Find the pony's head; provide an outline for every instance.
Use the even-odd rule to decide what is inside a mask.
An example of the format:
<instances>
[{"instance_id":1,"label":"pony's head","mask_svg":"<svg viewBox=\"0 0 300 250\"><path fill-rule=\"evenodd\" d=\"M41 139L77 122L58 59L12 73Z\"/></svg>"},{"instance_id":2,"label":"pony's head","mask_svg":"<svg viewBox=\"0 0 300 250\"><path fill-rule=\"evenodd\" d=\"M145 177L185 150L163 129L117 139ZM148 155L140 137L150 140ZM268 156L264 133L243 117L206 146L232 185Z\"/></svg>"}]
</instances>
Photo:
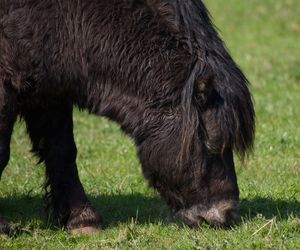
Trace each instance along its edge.
<instances>
[{"instance_id":1,"label":"pony's head","mask_svg":"<svg viewBox=\"0 0 300 250\"><path fill-rule=\"evenodd\" d=\"M157 189L168 204L176 216L192 227L204 220L213 225L231 225L239 218L238 211L239 192L233 158L233 151L237 152L242 159L253 144L255 118L252 100L248 88L248 81L239 68L231 58L217 34L210 20L204 5L199 0L181 1L149 1L152 7L158 14L162 22L170 28L189 55L188 65L183 65L185 72L179 103L167 108L163 107L163 111L155 115L148 137L138 144L140 157L144 173L152 186ZM174 76L174 81L178 80L178 76Z\"/></svg>"}]
</instances>

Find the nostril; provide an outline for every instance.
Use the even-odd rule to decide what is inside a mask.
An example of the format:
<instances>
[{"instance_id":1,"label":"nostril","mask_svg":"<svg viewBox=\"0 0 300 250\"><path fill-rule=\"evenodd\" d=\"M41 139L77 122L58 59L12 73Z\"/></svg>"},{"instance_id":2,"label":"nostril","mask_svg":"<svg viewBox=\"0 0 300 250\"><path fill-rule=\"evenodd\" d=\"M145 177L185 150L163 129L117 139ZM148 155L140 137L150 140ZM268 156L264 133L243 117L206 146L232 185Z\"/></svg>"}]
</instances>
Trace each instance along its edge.
<instances>
[{"instance_id":1,"label":"nostril","mask_svg":"<svg viewBox=\"0 0 300 250\"><path fill-rule=\"evenodd\" d=\"M228 209L224 211L224 215L225 223L226 226L230 226L235 224L239 221L240 217L239 213L237 209Z\"/></svg>"}]
</instances>

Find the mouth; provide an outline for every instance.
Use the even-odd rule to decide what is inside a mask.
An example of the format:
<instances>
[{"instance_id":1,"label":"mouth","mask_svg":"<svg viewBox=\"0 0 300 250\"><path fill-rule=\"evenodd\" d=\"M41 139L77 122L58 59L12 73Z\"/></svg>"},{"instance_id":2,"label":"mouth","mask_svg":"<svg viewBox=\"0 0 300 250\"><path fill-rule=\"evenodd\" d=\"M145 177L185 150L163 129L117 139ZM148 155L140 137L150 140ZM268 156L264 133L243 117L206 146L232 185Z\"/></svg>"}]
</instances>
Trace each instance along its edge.
<instances>
[{"instance_id":1,"label":"mouth","mask_svg":"<svg viewBox=\"0 0 300 250\"><path fill-rule=\"evenodd\" d=\"M175 213L175 217L177 218L187 225L194 228L198 227L204 222L205 222L214 227L229 227L234 225L238 222L240 217L239 213L238 204L236 201L221 201L208 208L201 205L195 205L190 208L186 209L182 209Z\"/></svg>"}]
</instances>

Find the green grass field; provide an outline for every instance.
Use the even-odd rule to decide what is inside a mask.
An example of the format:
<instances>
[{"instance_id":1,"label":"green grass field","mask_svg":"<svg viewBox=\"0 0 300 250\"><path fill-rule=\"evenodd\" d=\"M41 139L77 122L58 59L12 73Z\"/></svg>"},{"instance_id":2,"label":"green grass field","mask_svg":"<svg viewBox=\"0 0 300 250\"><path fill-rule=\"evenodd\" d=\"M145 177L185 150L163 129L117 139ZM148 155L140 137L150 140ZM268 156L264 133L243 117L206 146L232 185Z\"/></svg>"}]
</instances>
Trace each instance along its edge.
<instances>
[{"instance_id":1,"label":"green grass field","mask_svg":"<svg viewBox=\"0 0 300 250\"><path fill-rule=\"evenodd\" d=\"M251 81L257 116L257 128L254 154L243 164L236 160L239 186L241 194L241 208L242 222L231 230L213 229L205 225L196 231L174 223L168 223L169 210L154 190L149 189L143 178L132 141L120 132L118 126L104 119L75 111L75 134L79 152L78 163L81 180L90 199L97 209L101 211L104 218L103 231L91 236L74 236L50 224L43 212L42 200L43 166L36 165L36 160L29 152L30 146L22 124L17 124L12 141L12 156L0 183L0 214L12 221L15 227L22 227L21 234L12 237L0 236L0 249L150 249L300 249L300 86L300 0L251 0L247 1L235 0L205 0L216 23L233 56Z\"/></svg>"}]
</instances>

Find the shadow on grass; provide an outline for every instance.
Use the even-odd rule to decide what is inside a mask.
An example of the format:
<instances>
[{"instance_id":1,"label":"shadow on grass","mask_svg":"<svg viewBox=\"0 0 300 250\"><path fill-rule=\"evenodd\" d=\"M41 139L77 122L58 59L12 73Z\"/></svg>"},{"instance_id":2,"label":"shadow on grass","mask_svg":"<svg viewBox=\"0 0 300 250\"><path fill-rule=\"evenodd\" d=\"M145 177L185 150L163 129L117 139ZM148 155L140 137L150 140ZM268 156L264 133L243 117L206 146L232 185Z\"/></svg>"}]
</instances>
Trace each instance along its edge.
<instances>
[{"instance_id":1,"label":"shadow on grass","mask_svg":"<svg viewBox=\"0 0 300 250\"><path fill-rule=\"evenodd\" d=\"M147 197L140 194L125 195L119 194L121 195L106 195L98 197L89 197L92 203L101 213L103 217L103 224L104 228L116 226L118 224L127 223L133 220L140 224L159 223L165 223L167 218L169 214L169 210L165 203L158 196L154 197Z\"/></svg>"},{"instance_id":2,"label":"shadow on grass","mask_svg":"<svg viewBox=\"0 0 300 250\"><path fill-rule=\"evenodd\" d=\"M279 221L288 219L291 216L300 217L300 201L296 200L275 200L268 198L257 197L253 199L242 199L240 202L240 210L241 216L247 220L251 219L259 215L261 215L268 219L276 217Z\"/></svg>"},{"instance_id":3,"label":"shadow on grass","mask_svg":"<svg viewBox=\"0 0 300 250\"><path fill-rule=\"evenodd\" d=\"M158 197L146 197L141 194L121 195L107 195L96 197L89 197L92 203L101 213L103 217L103 225L104 229L114 227L119 224L131 222L133 220L139 224L160 223L167 224L167 218L169 214L169 210L163 201ZM47 218L43 210L43 200L41 196L18 196L14 197L8 197L0 198L0 214L11 222L26 226L30 225L30 227L44 229L57 230L57 228L47 222ZM241 215L245 221L250 220L258 215L261 215L267 218L272 218L276 216L278 220L285 220L292 215L300 218L300 202L296 200L292 201L288 200L276 200L258 197L250 200L246 199L241 200L240 207Z\"/></svg>"},{"instance_id":4,"label":"shadow on grass","mask_svg":"<svg viewBox=\"0 0 300 250\"><path fill-rule=\"evenodd\" d=\"M104 229L114 227L119 224L131 222L133 220L137 223L141 224L158 223L165 223L169 213L169 210L163 201L158 197L147 197L140 194L133 194L131 195L106 195L94 197L90 196L88 197L95 208L99 211L103 218L103 222L102 226ZM2 216L8 221L14 224L20 225L21 227L29 225L29 229L37 227L43 229L58 230L57 226L47 220L47 215L44 209L42 196L28 196L25 195L21 196L12 196L0 198L0 215Z\"/></svg>"}]
</instances>

